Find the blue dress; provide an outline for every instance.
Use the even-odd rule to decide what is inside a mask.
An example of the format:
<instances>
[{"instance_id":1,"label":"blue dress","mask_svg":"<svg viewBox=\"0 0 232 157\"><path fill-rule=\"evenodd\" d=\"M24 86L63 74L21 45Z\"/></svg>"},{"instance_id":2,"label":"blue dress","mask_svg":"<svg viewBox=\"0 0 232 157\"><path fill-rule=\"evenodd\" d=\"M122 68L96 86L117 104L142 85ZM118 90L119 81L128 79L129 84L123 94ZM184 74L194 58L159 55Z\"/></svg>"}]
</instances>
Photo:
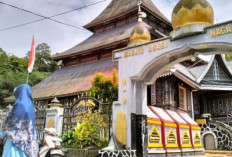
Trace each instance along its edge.
<instances>
[{"instance_id":1,"label":"blue dress","mask_svg":"<svg viewBox=\"0 0 232 157\"><path fill-rule=\"evenodd\" d=\"M4 145L4 149L3 152L2 157L26 157L25 153L20 149L14 145L14 144L10 138L7 138L7 139ZM1 131L0 133L0 137L3 138L6 136L4 132Z\"/></svg>"},{"instance_id":2,"label":"blue dress","mask_svg":"<svg viewBox=\"0 0 232 157\"><path fill-rule=\"evenodd\" d=\"M37 157L38 151L38 146L36 133L35 126L35 110L31 95L31 90L30 86L26 84L22 84L15 89L14 93L16 100L12 109L6 119L2 127L2 133L6 135L7 136L7 140L4 147L3 157Z\"/></svg>"}]
</instances>

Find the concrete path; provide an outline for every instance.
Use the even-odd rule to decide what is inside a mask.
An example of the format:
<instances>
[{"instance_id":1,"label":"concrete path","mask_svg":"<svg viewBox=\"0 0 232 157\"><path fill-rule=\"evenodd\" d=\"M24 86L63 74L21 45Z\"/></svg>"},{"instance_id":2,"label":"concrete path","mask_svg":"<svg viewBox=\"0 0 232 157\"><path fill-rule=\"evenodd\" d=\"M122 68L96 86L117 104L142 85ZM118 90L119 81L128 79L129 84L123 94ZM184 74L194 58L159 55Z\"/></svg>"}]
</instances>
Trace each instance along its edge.
<instances>
[{"instance_id":1,"label":"concrete path","mask_svg":"<svg viewBox=\"0 0 232 157\"><path fill-rule=\"evenodd\" d=\"M199 155L187 156L183 156L186 157L232 157L232 155L218 154L207 154L203 155Z\"/></svg>"},{"instance_id":2,"label":"concrete path","mask_svg":"<svg viewBox=\"0 0 232 157\"><path fill-rule=\"evenodd\" d=\"M200 155L186 156L187 157L232 157L232 151L226 151L212 150L206 150L204 151L205 155Z\"/></svg>"}]
</instances>

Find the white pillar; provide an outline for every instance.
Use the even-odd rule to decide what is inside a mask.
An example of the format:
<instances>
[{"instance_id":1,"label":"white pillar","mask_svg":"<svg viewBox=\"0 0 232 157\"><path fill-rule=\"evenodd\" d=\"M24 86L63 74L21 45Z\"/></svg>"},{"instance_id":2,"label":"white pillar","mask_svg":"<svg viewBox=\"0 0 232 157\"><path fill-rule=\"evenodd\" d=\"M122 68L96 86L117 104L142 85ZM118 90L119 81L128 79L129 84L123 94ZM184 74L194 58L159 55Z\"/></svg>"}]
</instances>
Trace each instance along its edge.
<instances>
[{"instance_id":1,"label":"white pillar","mask_svg":"<svg viewBox=\"0 0 232 157\"><path fill-rule=\"evenodd\" d=\"M56 129L57 133L59 136L62 135L63 121L63 115L64 109L60 107L55 106L51 106L51 108L46 109L46 121L45 128L47 128L52 127Z\"/></svg>"}]
</instances>

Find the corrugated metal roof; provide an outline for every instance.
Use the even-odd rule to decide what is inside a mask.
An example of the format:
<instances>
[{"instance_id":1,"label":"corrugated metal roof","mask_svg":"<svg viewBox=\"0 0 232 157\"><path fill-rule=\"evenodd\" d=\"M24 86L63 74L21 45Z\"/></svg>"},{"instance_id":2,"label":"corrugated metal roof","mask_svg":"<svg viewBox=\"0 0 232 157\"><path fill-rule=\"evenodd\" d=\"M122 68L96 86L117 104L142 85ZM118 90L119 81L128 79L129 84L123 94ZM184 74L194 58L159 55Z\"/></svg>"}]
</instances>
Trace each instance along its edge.
<instances>
[{"instance_id":1,"label":"corrugated metal roof","mask_svg":"<svg viewBox=\"0 0 232 157\"><path fill-rule=\"evenodd\" d=\"M33 99L43 99L57 97L62 96L73 95L73 94L89 90L91 87L91 82L94 76L99 72L100 72L106 75L111 76L114 69L117 69L117 63L112 61L112 59L104 59L106 60L102 60L85 64L75 66L65 67L56 71L43 81L32 87L32 95ZM14 97L13 96L5 99L5 101L9 102L14 101Z\"/></svg>"},{"instance_id":2,"label":"corrugated metal roof","mask_svg":"<svg viewBox=\"0 0 232 157\"><path fill-rule=\"evenodd\" d=\"M195 79L199 78L205 70L207 68L207 64L199 66L196 67L190 68L187 70L192 74Z\"/></svg>"},{"instance_id":3,"label":"corrugated metal roof","mask_svg":"<svg viewBox=\"0 0 232 157\"><path fill-rule=\"evenodd\" d=\"M92 21L91 22L84 26L84 28L88 28L95 25L100 23L104 21L105 22L115 18L123 15L134 10L138 10L138 4L137 6L138 1L136 0L112 0L111 2L102 13L98 16ZM141 7L144 8L148 9L148 10L156 15L167 23L170 24L169 20L161 13L153 3L151 0L142 0L142 2Z\"/></svg>"},{"instance_id":4,"label":"corrugated metal roof","mask_svg":"<svg viewBox=\"0 0 232 157\"><path fill-rule=\"evenodd\" d=\"M174 67L177 71L181 73L185 76L194 81L196 81L195 75L194 77L191 72L190 72L188 68L181 64L177 64L175 65L174 66Z\"/></svg>"},{"instance_id":5,"label":"corrugated metal roof","mask_svg":"<svg viewBox=\"0 0 232 157\"><path fill-rule=\"evenodd\" d=\"M128 39L128 42L131 33L134 27L137 23L138 22L133 22L133 23L120 27L117 28L111 31L102 33L103 34L94 34L79 44L68 50L61 53L56 54L52 56L53 59L64 58L62 57L73 55L71 54L79 55L77 54L81 54L85 51L96 50L102 47L102 46L106 46L108 45L121 43L123 40Z\"/></svg>"}]
</instances>

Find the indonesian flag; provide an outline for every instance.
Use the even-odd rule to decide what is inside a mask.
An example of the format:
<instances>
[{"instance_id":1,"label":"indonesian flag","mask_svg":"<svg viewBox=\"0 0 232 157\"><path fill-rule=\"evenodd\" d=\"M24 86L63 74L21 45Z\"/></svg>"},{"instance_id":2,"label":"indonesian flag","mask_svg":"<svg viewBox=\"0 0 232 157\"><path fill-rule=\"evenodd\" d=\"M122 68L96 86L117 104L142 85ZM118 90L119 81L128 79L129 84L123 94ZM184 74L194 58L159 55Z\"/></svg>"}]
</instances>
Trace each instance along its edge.
<instances>
[{"instance_id":1,"label":"indonesian flag","mask_svg":"<svg viewBox=\"0 0 232 157\"><path fill-rule=\"evenodd\" d=\"M28 68L28 72L31 73L32 72L35 60L35 54L34 47L35 43L34 40L34 35L32 41L31 50L29 55Z\"/></svg>"}]
</instances>

